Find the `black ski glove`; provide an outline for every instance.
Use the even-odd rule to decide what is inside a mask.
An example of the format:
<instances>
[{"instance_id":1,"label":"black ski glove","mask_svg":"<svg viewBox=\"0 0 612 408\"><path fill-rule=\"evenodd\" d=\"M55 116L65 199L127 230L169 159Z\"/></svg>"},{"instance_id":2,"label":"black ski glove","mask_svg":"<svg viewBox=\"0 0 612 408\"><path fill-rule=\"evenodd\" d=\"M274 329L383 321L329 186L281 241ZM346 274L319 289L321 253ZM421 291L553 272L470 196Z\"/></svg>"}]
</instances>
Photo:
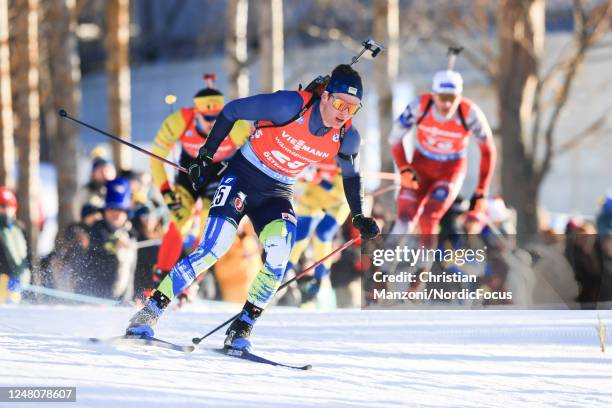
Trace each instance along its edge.
<instances>
[{"instance_id":1,"label":"black ski glove","mask_svg":"<svg viewBox=\"0 0 612 408\"><path fill-rule=\"evenodd\" d=\"M375 238L380 232L380 230L374 219L370 217L365 217L360 214L353 217L352 222L355 227L360 231L361 237L365 240L369 240Z\"/></svg>"},{"instance_id":2,"label":"black ski glove","mask_svg":"<svg viewBox=\"0 0 612 408\"><path fill-rule=\"evenodd\" d=\"M193 186L194 190L198 191L206 185L211 175L212 167L212 158L215 153L209 153L205 146L202 146L197 157L192 162L188 168L188 174Z\"/></svg>"}]
</instances>

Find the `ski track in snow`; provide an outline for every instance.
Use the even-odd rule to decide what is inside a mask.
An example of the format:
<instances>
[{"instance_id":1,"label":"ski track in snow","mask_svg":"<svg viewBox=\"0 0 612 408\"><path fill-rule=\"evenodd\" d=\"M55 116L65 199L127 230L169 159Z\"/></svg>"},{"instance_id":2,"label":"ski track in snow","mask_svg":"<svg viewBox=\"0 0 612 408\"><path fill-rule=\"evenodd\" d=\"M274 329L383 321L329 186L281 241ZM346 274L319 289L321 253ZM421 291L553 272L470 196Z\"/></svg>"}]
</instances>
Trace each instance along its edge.
<instances>
[{"instance_id":1,"label":"ski track in snow","mask_svg":"<svg viewBox=\"0 0 612 408\"><path fill-rule=\"evenodd\" d=\"M207 339L190 355L170 350L129 345L115 346L90 344L87 337L108 337L121 334L134 308L20 305L0 307L0 386L77 386L77 403L50 404L54 406L113 407L156 407L201 406L228 407L249 406L258 407L345 406L368 407L427 406L439 407L460 406L506 407L511 406L612 406L612 351L600 352L596 327L598 314L610 325L612 320L611 311L345 311L319 312L277 308L264 315L254 330L255 353L284 363L313 365L313 371L302 371L259 364L223 356L206 349L222 346L223 330ZM236 312L198 305L179 311L168 311L158 325L156 333L161 339L189 345L192 337L203 334ZM0 406L36 406L28 403L11 404L0 402Z\"/></svg>"}]
</instances>

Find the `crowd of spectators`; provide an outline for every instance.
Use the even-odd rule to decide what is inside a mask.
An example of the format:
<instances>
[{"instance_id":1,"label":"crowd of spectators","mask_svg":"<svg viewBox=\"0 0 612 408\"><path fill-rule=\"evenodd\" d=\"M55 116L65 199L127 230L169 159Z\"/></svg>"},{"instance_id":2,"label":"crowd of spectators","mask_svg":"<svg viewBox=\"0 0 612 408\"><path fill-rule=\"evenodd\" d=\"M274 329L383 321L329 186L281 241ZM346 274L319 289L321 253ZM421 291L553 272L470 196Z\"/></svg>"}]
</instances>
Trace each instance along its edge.
<instances>
[{"instance_id":1,"label":"crowd of spectators","mask_svg":"<svg viewBox=\"0 0 612 408\"><path fill-rule=\"evenodd\" d=\"M447 262L431 266L433 271L474 275L478 277L478 284L469 286L468 290L513 291L513 300L481 303L508 304L526 307L564 304L572 308L593 308L612 301L612 196L607 196L595 220L576 216L570 218L563 233L556 233L546 225L542 226L539 239L517 245L515 214L500 197L490 198L487 213L469 211L469 202L459 197L442 220L438 248L469 249L487 248L487 262L475 264ZM77 198L81 206L80 220L58 234L54 250L39 261L40 285L62 292L70 292L127 303L142 301L154 286L153 272L161 238L168 221L168 212L160 196L154 191L149 174L131 171L117 171L111 161L102 156L95 156L92 162L90 179L82 188ZM251 281L261 267L260 244L250 223L241 224L237 238L228 252L206 276L206 282L195 296L241 303L245 298ZM0 187L0 303L19 302L22 296L21 283L30 281L31 257L24 233L15 216L18 206L14 193L5 187ZM359 245L355 244L335 257L328 280L324 283L333 291L336 307L358 307L369 298L362 290L363 261ZM300 305L300 281L278 297L280 305ZM375 205L372 212L384 232L389 231L394 221L382 206ZM337 246L358 235L348 220L336 237ZM194 231L184 242L185 254L193 248L199 231ZM306 250L301 267L311 263Z\"/></svg>"},{"instance_id":2,"label":"crowd of spectators","mask_svg":"<svg viewBox=\"0 0 612 408\"><path fill-rule=\"evenodd\" d=\"M537 236L517 239L516 218L515 212L505 204L501 197L493 197L489 199L486 213L470 211L468 201L459 197L443 218L437 242L437 249L472 250L483 249L487 252L485 262L434 262L427 266L434 273L454 273L478 277L476 284L458 285L451 283L438 285L447 291L468 290L473 291L480 289L491 292L512 292L512 299L485 300L474 302L475 307L490 305L511 305L523 308L612 308L612 195L608 195L603 201L595 220L590 220L584 216L570 217L564 231L558 231L552 228L546 216L541 217L543 221ZM411 269L399 264L393 272L405 269L418 272L418 267ZM373 287L369 287L365 302L371 302ZM409 290L424 289L420 287Z\"/></svg>"}]
</instances>

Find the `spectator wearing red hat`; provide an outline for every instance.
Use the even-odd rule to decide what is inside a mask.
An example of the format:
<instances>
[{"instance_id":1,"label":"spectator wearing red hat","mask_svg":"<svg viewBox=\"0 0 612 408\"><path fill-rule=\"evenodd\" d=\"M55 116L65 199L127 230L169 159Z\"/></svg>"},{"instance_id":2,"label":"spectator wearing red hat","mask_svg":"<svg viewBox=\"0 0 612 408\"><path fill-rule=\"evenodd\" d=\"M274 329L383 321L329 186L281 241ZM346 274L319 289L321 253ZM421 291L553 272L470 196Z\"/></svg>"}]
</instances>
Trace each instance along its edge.
<instances>
[{"instance_id":1,"label":"spectator wearing red hat","mask_svg":"<svg viewBox=\"0 0 612 408\"><path fill-rule=\"evenodd\" d=\"M21 299L21 282L29 279L30 271L30 255L29 245L26 239L24 231L16 222L16 214L18 206L17 200L13 192L8 188L4 186L0 186L0 304L8 302L11 303L19 303Z\"/></svg>"}]
</instances>

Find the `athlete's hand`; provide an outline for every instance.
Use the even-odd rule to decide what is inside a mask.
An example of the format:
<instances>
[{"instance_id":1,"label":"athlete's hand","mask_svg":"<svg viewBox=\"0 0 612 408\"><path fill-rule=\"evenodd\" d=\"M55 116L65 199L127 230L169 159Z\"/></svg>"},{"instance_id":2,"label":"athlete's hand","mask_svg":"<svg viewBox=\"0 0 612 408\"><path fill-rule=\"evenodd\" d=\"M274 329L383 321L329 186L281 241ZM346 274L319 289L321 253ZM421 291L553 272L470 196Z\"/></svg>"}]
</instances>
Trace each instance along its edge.
<instances>
[{"instance_id":1,"label":"athlete's hand","mask_svg":"<svg viewBox=\"0 0 612 408\"><path fill-rule=\"evenodd\" d=\"M209 178L212 166L211 167L213 154L209 154L208 150L203 146L202 146L197 157L196 157L188 168L188 174L193 186L194 190L198 191L205 186Z\"/></svg>"},{"instance_id":2,"label":"athlete's hand","mask_svg":"<svg viewBox=\"0 0 612 408\"><path fill-rule=\"evenodd\" d=\"M355 227L360 231L361 237L365 240L369 240L375 238L380 232L380 230L374 219L370 217L366 217L360 214L353 217L352 222Z\"/></svg>"},{"instance_id":3,"label":"athlete's hand","mask_svg":"<svg viewBox=\"0 0 612 408\"><path fill-rule=\"evenodd\" d=\"M419 181L417 173L411 166L405 166L400 170L401 178L401 187L416 190L419 188Z\"/></svg>"},{"instance_id":4,"label":"athlete's hand","mask_svg":"<svg viewBox=\"0 0 612 408\"><path fill-rule=\"evenodd\" d=\"M181 209L182 207L180 196L176 195L174 191L169 187L166 189L162 190L162 195L165 203L170 211L173 212Z\"/></svg>"},{"instance_id":5,"label":"athlete's hand","mask_svg":"<svg viewBox=\"0 0 612 408\"><path fill-rule=\"evenodd\" d=\"M486 213L487 209L487 203L486 199L482 193L476 192L472 195L472 196L470 200L470 210L471 210L482 213Z\"/></svg>"}]
</instances>

